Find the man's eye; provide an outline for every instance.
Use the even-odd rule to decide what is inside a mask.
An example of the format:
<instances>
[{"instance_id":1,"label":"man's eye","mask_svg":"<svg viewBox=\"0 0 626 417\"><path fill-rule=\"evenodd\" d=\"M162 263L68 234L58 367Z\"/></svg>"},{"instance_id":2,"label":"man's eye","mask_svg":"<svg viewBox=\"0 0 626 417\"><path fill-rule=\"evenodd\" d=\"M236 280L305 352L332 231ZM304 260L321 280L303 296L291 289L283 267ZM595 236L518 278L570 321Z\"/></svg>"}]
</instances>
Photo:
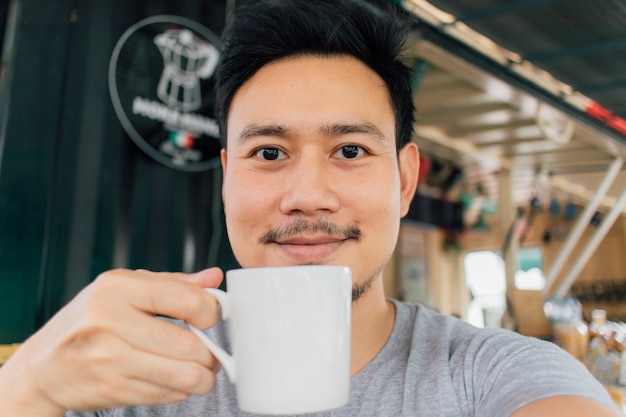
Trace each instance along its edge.
<instances>
[{"instance_id":1,"label":"man's eye","mask_svg":"<svg viewBox=\"0 0 626 417\"><path fill-rule=\"evenodd\" d=\"M359 157L364 154L365 150L361 147L356 145L347 145L342 147L336 151L335 156L341 158L349 159L353 159Z\"/></svg>"},{"instance_id":2,"label":"man's eye","mask_svg":"<svg viewBox=\"0 0 626 417\"><path fill-rule=\"evenodd\" d=\"M255 156L263 160L272 161L284 158L285 156L283 152L276 148L272 148L268 147L269 148L263 148L259 149L255 152Z\"/></svg>"}]
</instances>

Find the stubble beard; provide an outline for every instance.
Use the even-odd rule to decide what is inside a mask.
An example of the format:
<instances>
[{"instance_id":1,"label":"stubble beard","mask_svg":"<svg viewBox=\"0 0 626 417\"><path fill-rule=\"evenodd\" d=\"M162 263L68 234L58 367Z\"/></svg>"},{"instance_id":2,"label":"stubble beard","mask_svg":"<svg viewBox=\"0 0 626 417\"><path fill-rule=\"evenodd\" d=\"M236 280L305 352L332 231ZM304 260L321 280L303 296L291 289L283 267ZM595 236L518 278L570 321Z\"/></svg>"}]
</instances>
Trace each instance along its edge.
<instances>
[{"instance_id":1,"label":"stubble beard","mask_svg":"<svg viewBox=\"0 0 626 417\"><path fill-rule=\"evenodd\" d=\"M366 280L362 283L355 282L352 286L352 303L354 304L366 294L369 292L375 279L375 276L371 276Z\"/></svg>"},{"instance_id":2,"label":"stubble beard","mask_svg":"<svg viewBox=\"0 0 626 417\"><path fill-rule=\"evenodd\" d=\"M361 282L354 282L352 286L352 302L353 304L360 300L364 296L370 291L373 285L377 279L381 276L384 266L377 270L374 274L368 277L365 281Z\"/></svg>"}]
</instances>

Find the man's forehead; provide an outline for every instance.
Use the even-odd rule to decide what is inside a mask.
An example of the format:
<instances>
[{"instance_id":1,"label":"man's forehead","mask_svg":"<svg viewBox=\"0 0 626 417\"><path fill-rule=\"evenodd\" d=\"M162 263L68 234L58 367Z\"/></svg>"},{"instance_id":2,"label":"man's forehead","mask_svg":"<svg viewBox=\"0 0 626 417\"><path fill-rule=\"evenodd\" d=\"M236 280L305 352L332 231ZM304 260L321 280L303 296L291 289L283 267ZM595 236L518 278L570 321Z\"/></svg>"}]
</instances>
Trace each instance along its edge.
<instances>
[{"instance_id":1,"label":"man's forehead","mask_svg":"<svg viewBox=\"0 0 626 417\"><path fill-rule=\"evenodd\" d=\"M379 75L361 61L349 55L324 56L304 55L270 62L264 66L239 87L231 100L226 129L228 143L240 142L255 136L275 136L282 137L293 136L300 131L313 132L327 136L335 136L360 133L373 136L383 140L390 136L395 140L395 118L388 89Z\"/></svg>"}]
</instances>

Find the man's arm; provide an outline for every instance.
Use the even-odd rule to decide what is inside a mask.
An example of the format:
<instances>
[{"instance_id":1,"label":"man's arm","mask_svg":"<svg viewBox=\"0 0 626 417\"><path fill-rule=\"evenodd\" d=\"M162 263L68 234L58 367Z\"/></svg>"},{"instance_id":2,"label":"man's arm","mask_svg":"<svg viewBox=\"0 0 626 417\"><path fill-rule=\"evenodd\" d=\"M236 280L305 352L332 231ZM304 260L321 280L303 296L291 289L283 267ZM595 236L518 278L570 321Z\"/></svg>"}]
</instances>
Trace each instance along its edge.
<instances>
[{"instance_id":1,"label":"man's arm","mask_svg":"<svg viewBox=\"0 0 626 417\"><path fill-rule=\"evenodd\" d=\"M217 320L217 302L201 287L218 286L223 276L219 269L213 268L194 275L142 271L116 270L105 273L87 287L37 332L26 341L0 369L0 416L17 416L60 417L69 409L88 411L131 405L149 405L181 401L191 394L203 394L213 389L218 363L202 343L191 331L155 316L160 315L184 320L202 329L212 326Z\"/></svg>"},{"instance_id":2,"label":"man's arm","mask_svg":"<svg viewBox=\"0 0 626 417\"><path fill-rule=\"evenodd\" d=\"M512 414L511 417L589 417L623 417L623 414L597 401L587 398L571 396L557 396L539 400L522 407Z\"/></svg>"}]
</instances>

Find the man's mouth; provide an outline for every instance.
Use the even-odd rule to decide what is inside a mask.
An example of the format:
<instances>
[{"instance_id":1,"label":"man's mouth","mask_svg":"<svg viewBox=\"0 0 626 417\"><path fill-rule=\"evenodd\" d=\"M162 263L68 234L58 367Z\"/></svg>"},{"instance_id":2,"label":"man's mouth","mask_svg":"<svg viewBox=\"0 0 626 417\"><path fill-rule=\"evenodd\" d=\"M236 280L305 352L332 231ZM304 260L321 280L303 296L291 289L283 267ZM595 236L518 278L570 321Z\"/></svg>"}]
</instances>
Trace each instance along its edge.
<instances>
[{"instance_id":1,"label":"man's mouth","mask_svg":"<svg viewBox=\"0 0 626 417\"><path fill-rule=\"evenodd\" d=\"M289 257L298 261L305 262L317 261L331 257L348 239L339 239L326 236L313 238L298 236L300 237L293 237L275 242L276 245Z\"/></svg>"},{"instance_id":2,"label":"man's mouth","mask_svg":"<svg viewBox=\"0 0 626 417\"><path fill-rule=\"evenodd\" d=\"M301 217L297 217L284 225L270 230L262 235L258 240L259 244L266 245L276 245L290 258L300 262L314 262L329 258L346 242L351 240L358 241L361 237L361 231L357 225L341 227L323 217L311 220Z\"/></svg>"},{"instance_id":3,"label":"man's mouth","mask_svg":"<svg viewBox=\"0 0 626 417\"><path fill-rule=\"evenodd\" d=\"M259 237L258 244L281 243L285 243L308 245L314 245L338 242L351 239L360 240L361 236L361 229L356 225L350 225L345 227L341 227L324 217L318 218L311 220L301 217L297 217L284 225L279 227L273 228Z\"/></svg>"},{"instance_id":4,"label":"man's mouth","mask_svg":"<svg viewBox=\"0 0 626 417\"><path fill-rule=\"evenodd\" d=\"M295 236L287 238L274 242L283 245L321 245L335 243L346 240L347 239L341 239L330 236L319 236L315 237L299 236Z\"/></svg>"}]
</instances>

